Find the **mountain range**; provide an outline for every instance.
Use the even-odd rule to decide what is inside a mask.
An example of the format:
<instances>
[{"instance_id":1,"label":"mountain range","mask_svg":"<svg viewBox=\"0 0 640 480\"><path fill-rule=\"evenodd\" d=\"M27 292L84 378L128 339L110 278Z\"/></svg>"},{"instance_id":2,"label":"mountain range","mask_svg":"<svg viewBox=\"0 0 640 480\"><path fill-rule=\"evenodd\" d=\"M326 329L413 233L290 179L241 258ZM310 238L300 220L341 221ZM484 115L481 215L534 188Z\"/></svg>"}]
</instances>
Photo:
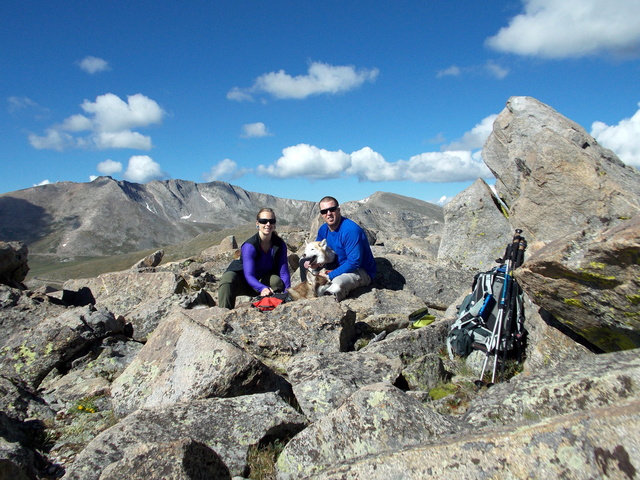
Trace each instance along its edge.
<instances>
[{"instance_id":1,"label":"mountain range","mask_svg":"<svg viewBox=\"0 0 640 480\"><path fill-rule=\"evenodd\" d=\"M115 180L110 177L99 177L90 183L63 182L39 186L0 195L0 241L19 241L27 244L30 258L46 259L49 263L66 262L82 258L107 257L184 243L203 233L220 231L242 227L252 227L257 211L263 207L273 208L277 215L279 228L309 231L320 222L316 202L288 199L261 193L251 192L224 182L197 183L183 180L154 181L146 184L139 184ZM346 202L342 207L343 213L370 230L394 237L428 236L441 230L443 222L443 207L395 194L378 192L360 202Z\"/></svg>"}]
</instances>

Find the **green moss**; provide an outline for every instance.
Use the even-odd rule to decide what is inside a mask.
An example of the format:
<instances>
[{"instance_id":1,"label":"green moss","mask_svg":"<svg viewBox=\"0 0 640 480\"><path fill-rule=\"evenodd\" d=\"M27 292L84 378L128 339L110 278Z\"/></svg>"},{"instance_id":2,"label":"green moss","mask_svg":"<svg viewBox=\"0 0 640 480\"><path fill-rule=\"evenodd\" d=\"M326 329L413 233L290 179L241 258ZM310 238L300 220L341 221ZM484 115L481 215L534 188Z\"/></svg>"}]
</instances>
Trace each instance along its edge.
<instances>
[{"instance_id":1,"label":"green moss","mask_svg":"<svg viewBox=\"0 0 640 480\"><path fill-rule=\"evenodd\" d=\"M450 383L445 384L441 384L435 387L428 392L430 397L434 400L438 400L452 394L456 393L457 389L456 385Z\"/></svg>"},{"instance_id":2,"label":"green moss","mask_svg":"<svg viewBox=\"0 0 640 480\"><path fill-rule=\"evenodd\" d=\"M631 304L636 305L640 304L640 295L627 295L626 297Z\"/></svg>"},{"instance_id":3,"label":"green moss","mask_svg":"<svg viewBox=\"0 0 640 480\"><path fill-rule=\"evenodd\" d=\"M27 366L31 365L36 359L37 353L29 348L24 344L19 347L18 356L17 360L21 360L24 365Z\"/></svg>"},{"instance_id":4,"label":"green moss","mask_svg":"<svg viewBox=\"0 0 640 480\"><path fill-rule=\"evenodd\" d=\"M577 330L578 333L602 349L606 352L610 352L624 350L628 350L640 347L640 335L632 330L628 329L618 328L610 326L597 326Z\"/></svg>"},{"instance_id":5,"label":"green moss","mask_svg":"<svg viewBox=\"0 0 640 480\"><path fill-rule=\"evenodd\" d=\"M604 287L611 288L617 284L617 280L615 276L598 274L584 269L579 269L578 279L584 282L593 283L599 286Z\"/></svg>"},{"instance_id":6,"label":"green moss","mask_svg":"<svg viewBox=\"0 0 640 480\"><path fill-rule=\"evenodd\" d=\"M570 306L578 307L581 308L585 308L583 303L580 300L576 299L564 299L564 303Z\"/></svg>"},{"instance_id":7,"label":"green moss","mask_svg":"<svg viewBox=\"0 0 640 480\"><path fill-rule=\"evenodd\" d=\"M526 409L523 412L523 418L530 421L538 421L541 419L540 415L530 410Z\"/></svg>"}]
</instances>

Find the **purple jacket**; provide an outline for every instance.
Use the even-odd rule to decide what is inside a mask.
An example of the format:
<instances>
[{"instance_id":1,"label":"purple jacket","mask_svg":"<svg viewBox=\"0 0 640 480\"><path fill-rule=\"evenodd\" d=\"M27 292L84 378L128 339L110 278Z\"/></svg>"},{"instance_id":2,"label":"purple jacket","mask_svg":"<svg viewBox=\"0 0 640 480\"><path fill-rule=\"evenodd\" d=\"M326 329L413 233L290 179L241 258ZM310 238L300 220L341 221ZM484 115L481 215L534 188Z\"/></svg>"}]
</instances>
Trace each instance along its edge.
<instances>
[{"instance_id":1,"label":"purple jacket","mask_svg":"<svg viewBox=\"0 0 640 480\"><path fill-rule=\"evenodd\" d=\"M287 257L287 250L285 242L279 237L274 235L272 238L272 247L265 253L260 246L260 241L259 234L256 234L241 245L241 263L245 278L250 286L259 293L263 288L269 288L269 286L262 284L259 280L268 274L277 275L282 279L286 289L289 289L291 285Z\"/></svg>"}]
</instances>

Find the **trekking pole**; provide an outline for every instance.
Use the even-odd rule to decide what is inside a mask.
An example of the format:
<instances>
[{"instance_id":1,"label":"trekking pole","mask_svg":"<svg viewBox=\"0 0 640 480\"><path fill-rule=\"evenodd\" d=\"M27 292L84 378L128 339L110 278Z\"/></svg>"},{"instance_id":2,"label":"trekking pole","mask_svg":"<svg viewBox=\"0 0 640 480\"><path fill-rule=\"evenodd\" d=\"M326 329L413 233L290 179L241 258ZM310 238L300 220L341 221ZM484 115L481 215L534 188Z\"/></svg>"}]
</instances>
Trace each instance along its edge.
<instances>
[{"instance_id":1,"label":"trekking pole","mask_svg":"<svg viewBox=\"0 0 640 480\"><path fill-rule=\"evenodd\" d=\"M524 306L521 300L520 302L521 288L516 282L516 293L515 297L516 309L516 321L514 339L517 349L517 360L519 363L522 359L522 347L524 332L523 333L524 313ZM525 238L521 237L518 250L517 266L521 266L524 260L524 256L527 246L527 242Z\"/></svg>"},{"instance_id":2,"label":"trekking pole","mask_svg":"<svg viewBox=\"0 0 640 480\"><path fill-rule=\"evenodd\" d=\"M507 309L505 315L504 333L501 336L500 343L502 347L503 351L500 375L501 380L504 376L505 366L508 351L512 348L513 343L521 337L520 325L522 320L522 314L521 310L522 306L518 300L520 293L520 288L514 277L513 271L521 265L524 259L524 254L527 244L525 239L521 236L522 230L516 229L512 244L512 263L509 275L509 289L507 299ZM514 333L514 322L518 331ZM521 356L520 348L517 356Z\"/></svg>"},{"instance_id":3,"label":"trekking pole","mask_svg":"<svg viewBox=\"0 0 640 480\"><path fill-rule=\"evenodd\" d=\"M498 359L500 347L502 342L503 330L502 328L508 313L508 309L506 307L508 304L507 300L510 295L511 289L511 274L512 264L511 260L507 260L506 264L505 279L503 290L500 302L500 322L498 322L498 329L496 337L492 341L495 345L494 360L491 383L495 383Z\"/></svg>"},{"instance_id":4,"label":"trekking pole","mask_svg":"<svg viewBox=\"0 0 640 480\"><path fill-rule=\"evenodd\" d=\"M509 267L509 259L505 266L505 274L503 286L500 294L499 307L497 316L487 348L486 355L484 360L480 378L475 384L479 386L484 385L483 379L488 363L490 354L494 354L494 366L493 370L495 371L497 360L497 353L496 348L499 343L501 328L505 312L503 307L505 300L507 285L507 277L506 273ZM491 384L489 386L494 383L495 378L495 374L494 372Z\"/></svg>"},{"instance_id":5,"label":"trekking pole","mask_svg":"<svg viewBox=\"0 0 640 480\"><path fill-rule=\"evenodd\" d=\"M503 326L505 319L510 312L512 289L512 271L518 259L518 254L522 237L521 236L522 230L516 229L512 242L507 245L503 258L495 260L500 263L505 262L505 271L504 282L500 298L497 318L491 335L479 381L476 384L484 384L483 380L490 354L494 354L494 362L492 372L492 378L489 386L495 383L497 370L498 356L501 344L503 343ZM506 351L506 345L502 345L503 350Z\"/></svg>"},{"instance_id":6,"label":"trekking pole","mask_svg":"<svg viewBox=\"0 0 640 480\"><path fill-rule=\"evenodd\" d=\"M503 353L502 358L500 379L504 374L505 364L510 338L512 334L512 327L515 303L518 286L513 277L513 272L517 267L521 265L524 257L524 251L521 247L523 240L521 229L516 229L511 243L506 252L508 257L507 266L505 277L505 293L504 304L500 307L506 309L502 318L502 323L501 328L505 327L499 334L497 342L497 348L492 377L492 383L495 383L498 354L501 347Z\"/></svg>"}]
</instances>

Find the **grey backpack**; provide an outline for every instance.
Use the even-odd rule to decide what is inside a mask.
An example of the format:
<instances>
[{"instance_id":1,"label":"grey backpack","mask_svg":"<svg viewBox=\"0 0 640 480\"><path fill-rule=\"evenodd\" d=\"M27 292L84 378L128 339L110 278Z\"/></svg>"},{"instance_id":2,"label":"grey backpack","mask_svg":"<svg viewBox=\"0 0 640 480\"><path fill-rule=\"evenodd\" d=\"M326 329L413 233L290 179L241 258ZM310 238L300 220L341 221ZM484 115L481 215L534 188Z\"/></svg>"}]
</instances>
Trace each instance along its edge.
<instances>
[{"instance_id":1,"label":"grey backpack","mask_svg":"<svg viewBox=\"0 0 640 480\"><path fill-rule=\"evenodd\" d=\"M499 336L497 350L509 350L513 349L517 341L521 341L523 334L522 293L513 279L516 297L516 307L504 324L500 325L501 331L496 330L499 312L504 293L506 265L502 264L488 271L476 274L472 286L472 292L464 298L463 302L458 308L458 314L456 320L451 327L447 340L447 348L451 359L455 354L463 357L469 355L474 349L486 352L491 349L491 340L496 341L495 335Z\"/></svg>"}]
</instances>

